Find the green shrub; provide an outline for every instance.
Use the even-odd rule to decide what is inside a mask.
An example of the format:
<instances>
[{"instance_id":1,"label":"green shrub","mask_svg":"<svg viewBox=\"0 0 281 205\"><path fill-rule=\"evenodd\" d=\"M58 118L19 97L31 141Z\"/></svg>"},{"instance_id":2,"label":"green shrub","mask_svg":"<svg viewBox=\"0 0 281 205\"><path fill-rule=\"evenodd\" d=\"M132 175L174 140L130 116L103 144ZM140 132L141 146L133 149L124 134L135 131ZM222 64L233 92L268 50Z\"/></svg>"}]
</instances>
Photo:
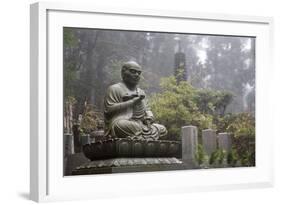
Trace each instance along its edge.
<instances>
[{"instance_id":1,"label":"green shrub","mask_svg":"<svg viewBox=\"0 0 281 205\"><path fill-rule=\"evenodd\" d=\"M205 90L203 95L203 90L192 87L188 82L184 81L177 82L175 77L171 77L167 78L163 78L160 84L163 91L150 97L150 102L151 108L158 122L165 125L167 127L168 133L170 138L175 138L179 139L180 135L181 127L187 125L193 125L198 127L200 133L204 129L213 128L211 129L216 129L216 126L213 122L215 112L220 104L215 96L222 93L209 90ZM212 96L213 101L206 102L207 95ZM205 109L203 105L207 106Z\"/></svg>"}]
</instances>

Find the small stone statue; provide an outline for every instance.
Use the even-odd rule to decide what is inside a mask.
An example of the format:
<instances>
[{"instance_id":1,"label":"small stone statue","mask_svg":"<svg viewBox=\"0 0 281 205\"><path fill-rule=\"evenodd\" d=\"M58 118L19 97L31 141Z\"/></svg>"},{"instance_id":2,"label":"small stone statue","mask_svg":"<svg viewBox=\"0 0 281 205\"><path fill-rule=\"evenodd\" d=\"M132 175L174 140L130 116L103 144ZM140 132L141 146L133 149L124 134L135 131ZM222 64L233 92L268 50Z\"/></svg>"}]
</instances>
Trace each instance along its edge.
<instances>
[{"instance_id":1,"label":"small stone statue","mask_svg":"<svg viewBox=\"0 0 281 205\"><path fill-rule=\"evenodd\" d=\"M122 81L109 87L105 96L104 103L105 131L105 136L110 136L114 138L124 138L128 137L140 139L150 139L155 140L160 139L166 136L167 132L166 128L162 125L154 123L154 117L147 103L145 92L141 89L138 86L142 71L140 65L133 61L130 61L123 64L121 71Z\"/></svg>"}]
</instances>

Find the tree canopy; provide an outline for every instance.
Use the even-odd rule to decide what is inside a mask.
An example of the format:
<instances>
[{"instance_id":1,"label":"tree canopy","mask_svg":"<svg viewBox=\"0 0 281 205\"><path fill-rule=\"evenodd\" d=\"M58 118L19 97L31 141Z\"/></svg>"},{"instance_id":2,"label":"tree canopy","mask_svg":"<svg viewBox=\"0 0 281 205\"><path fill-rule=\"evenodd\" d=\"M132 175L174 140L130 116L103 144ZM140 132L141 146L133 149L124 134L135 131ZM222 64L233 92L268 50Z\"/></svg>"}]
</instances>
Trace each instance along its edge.
<instances>
[{"instance_id":1,"label":"tree canopy","mask_svg":"<svg viewBox=\"0 0 281 205\"><path fill-rule=\"evenodd\" d=\"M186 79L193 87L225 91L233 93L233 99L227 111L236 113L245 111L254 112L255 104L254 98L255 86L255 56L254 51L255 39L249 37L217 36L186 34L128 31L93 29L64 28L64 91L65 99L69 96L73 96L77 101L78 107L77 112L81 112L84 102L94 104L97 108L102 110L102 101L105 90L109 85L120 81L120 72L121 66L124 61L133 60L137 61L143 68L143 76L141 86L150 94L159 92L161 90L160 83L160 78L173 76L175 68L175 55L178 51L185 53L186 59Z\"/></svg>"}]
</instances>

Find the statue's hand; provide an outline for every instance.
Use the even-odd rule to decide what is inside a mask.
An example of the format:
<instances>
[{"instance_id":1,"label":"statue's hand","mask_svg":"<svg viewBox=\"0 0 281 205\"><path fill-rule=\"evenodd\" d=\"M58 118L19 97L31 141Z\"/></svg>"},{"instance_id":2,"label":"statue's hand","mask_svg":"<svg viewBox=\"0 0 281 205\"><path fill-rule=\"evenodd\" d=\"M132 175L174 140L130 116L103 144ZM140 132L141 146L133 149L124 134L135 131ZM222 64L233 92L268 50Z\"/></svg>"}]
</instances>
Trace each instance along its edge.
<instances>
[{"instance_id":1,"label":"statue's hand","mask_svg":"<svg viewBox=\"0 0 281 205\"><path fill-rule=\"evenodd\" d=\"M133 103L134 104L138 104L136 103L142 102L140 101L144 99L144 97L139 95L140 96L137 96L132 99Z\"/></svg>"},{"instance_id":2,"label":"statue's hand","mask_svg":"<svg viewBox=\"0 0 281 205\"><path fill-rule=\"evenodd\" d=\"M140 90L138 93L138 94L141 98L141 100L145 98L145 94L143 90Z\"/></svg>"},{"instance_id":3,"label":"statue's hand","mask_svg":"<svg viewBox=\"0 0 281 205\"><path fill-rule=\"evenodd\" d=\"M155 118L148 116L146 118L145 116L144 123L144 124L148 126L149 128L151 125L152 123L153 125L154 119Z\"/></svg>"},{"instance_id":4,"label":"statue's hand","mask_svg":"<svg viewBox=\"0 0 281 205\"><path fill-rule=\"evenodd\" d=\"M145 98L145 95L139 95L141 101L142 100Z\"/></svg>"},{"instance_id":5,"label":"statue's hand","mask_svg":"<svg viewBox=\"0 0 281 205\"><path fill-rule=\"evenodd\" d=\"M141 92L137 93L137 95L132 98L134 99L132 99L134 103L135 104L141 102L145 97L145 93L143 91L139 91Z\"/></svg>"},{"instance_id":6,"label":"statue's hand","mask_svg":"<svg viewBox=\"0 0 281 205\"><path fill-rule=\"evenodd\" d=\"M154 122L154 117L152 116L145 116L145 120L150 120L148 121Z\"/></svg>"}]
</instances>

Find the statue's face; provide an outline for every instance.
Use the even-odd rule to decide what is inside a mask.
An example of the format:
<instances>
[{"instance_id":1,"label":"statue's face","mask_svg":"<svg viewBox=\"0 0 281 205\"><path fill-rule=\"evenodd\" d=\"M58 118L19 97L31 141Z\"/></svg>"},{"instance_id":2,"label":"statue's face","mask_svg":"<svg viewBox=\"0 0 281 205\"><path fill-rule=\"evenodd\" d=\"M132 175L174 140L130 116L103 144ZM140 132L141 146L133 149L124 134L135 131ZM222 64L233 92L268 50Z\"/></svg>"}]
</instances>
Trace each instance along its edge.
<instances>
[{"instance_id":1,"label":"statue's face","mask_svg":"<svg viewBox=\"0 0 281 205\"><path fill-rule=\"evenodd\" d=\"M141 71L136 69L132 67L131 68L127 68L127 69L123 71L122 76L124 82L128 84L133 86L138 84L140 79L141 73Z\"/></svg>"}]
</instances>

